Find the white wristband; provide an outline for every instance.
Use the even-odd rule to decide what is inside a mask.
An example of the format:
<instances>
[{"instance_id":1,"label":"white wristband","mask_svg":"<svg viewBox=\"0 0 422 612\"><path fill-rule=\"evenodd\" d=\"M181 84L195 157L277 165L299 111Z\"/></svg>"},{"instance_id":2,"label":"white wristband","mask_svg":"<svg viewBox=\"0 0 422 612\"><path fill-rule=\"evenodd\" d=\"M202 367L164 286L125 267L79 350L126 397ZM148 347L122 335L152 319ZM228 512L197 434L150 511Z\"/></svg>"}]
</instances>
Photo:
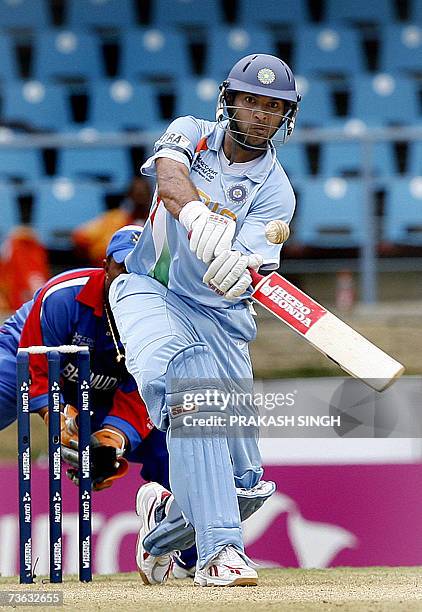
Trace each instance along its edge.
<instances>
[{"instance_id":1,"label":"white wristband","mask_svg":"<svg viewBox=\"0 0 422 612\"><path fill-rule=\"evenodd\" d=\"M179 214L179 221L185 228L188 232L191 230L192 224L202 213L206 211L209 212L209 210L203 202L199 201L190 201L184 205Z\"/></svg>"}]
</instances>

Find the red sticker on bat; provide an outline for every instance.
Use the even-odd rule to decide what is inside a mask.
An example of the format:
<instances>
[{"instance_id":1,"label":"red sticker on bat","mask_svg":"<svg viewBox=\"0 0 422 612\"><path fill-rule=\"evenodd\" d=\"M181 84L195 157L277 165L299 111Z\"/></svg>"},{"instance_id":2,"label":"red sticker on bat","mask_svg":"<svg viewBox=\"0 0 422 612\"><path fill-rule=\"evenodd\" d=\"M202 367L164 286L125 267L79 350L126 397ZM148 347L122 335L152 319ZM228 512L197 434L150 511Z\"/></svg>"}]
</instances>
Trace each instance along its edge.
<instances>
[{"instance_id":1,"label":"red sticker on bat","mask_svg":"<svg viewBox=\"0 0 422 612\"><path fill-rule=\"evenodd\" d=\"M258 302L276 315L301 334L306 335L307 331L327 312L324 308L281 276L275 272L266 277L264 282L253 292L252 297Z\"/></svg>"}]
</instances>

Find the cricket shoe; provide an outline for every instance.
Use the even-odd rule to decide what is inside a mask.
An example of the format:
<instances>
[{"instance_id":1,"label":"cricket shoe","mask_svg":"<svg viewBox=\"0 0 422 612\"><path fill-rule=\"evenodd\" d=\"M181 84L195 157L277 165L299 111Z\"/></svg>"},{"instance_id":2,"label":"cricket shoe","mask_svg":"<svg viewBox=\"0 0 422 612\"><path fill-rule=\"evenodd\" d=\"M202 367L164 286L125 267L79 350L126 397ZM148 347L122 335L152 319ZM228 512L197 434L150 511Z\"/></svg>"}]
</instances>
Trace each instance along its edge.
<instances>
[{"instance_id":1,"label":"cricket shoe","mask_svg":"<svg viewBox=\"0 0 422 612\"><path fill-rule=\"evenodd\" d=\"M258 582L258 575L256 571L248 565L240 554L236 550L233 546L227 546L211 561L202 569L197 569L195 575L194 582L194 586L256 586Z\"/></svg>"},{"instance_id":2,"label":"cricket shoe","mask_svg":"<svg viewBox=\"0 0 422 612\"><path fill-rule=\"evenodd\" d=\"M174 579L184 579L191 578L191 579L195 577L196 566L195 565L191 567L186 567L175 555L174 562L172 571Z\"/></svg>"},{"instance_id":3,"label":"cricket shoe","mask_svg":"<svg viewBox=\"0 0 422 612\"><path fill-rule=\"evenodd\" d=\"M172 555L168 554L158 557L152 555L145 550L143 546L143 541L146 535L154 528L164 515L165 507L167 501L171 496L170 492L156 482L150 482L140 487L136 496L136 513L141 519L141 526L138 534L136 546L136 561L139 573L145 585L159 584L164 583L168 578L171 572L173 564Z\"/></svg>"}]
</instances>

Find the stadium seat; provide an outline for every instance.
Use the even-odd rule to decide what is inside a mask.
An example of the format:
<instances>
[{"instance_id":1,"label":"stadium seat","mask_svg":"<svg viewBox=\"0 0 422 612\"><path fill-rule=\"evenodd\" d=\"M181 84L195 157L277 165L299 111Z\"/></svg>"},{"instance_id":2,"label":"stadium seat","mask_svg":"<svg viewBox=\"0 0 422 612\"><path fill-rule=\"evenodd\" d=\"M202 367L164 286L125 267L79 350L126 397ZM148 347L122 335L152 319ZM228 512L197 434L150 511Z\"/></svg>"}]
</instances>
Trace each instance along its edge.
<instances>
[{"instance_id":1,"label":"stadium seat","mask_svg":"<svg viewBox=\"0 0 422 612\"><path fill-rule=\"evenodd\" d=\"M0 34L0 55L1 59L0 66L0 78L6 80L12 80L20 78L19 72L14 53L13 46L13 42L12 38L4 34Z\"/></svg>"},{"instance_id":2,"label":"stadium seat","mask_svg":"<svg viewBox=\"0 0 422 612\"><path fill-rule=\"evenodd\" d=\"M193 115L197 117L211 121L215 121L215 116L217 100L219 92L218 83L216 80L208 78L189 78L178 82L176 89L176 99L175 116Z\"/></svg>"},{"instance_id":3,"label":"stadium seat","mask_svg":"<svg viewBox=\"0 0 422 612\"><path fill-rule=\"evenodd\" d=\"M417 24L421 24L422 22L422 0L412 0L411 5L413 8L411 18L412 22L416 23Z\"/></svg>"},{"instance_id":4,"label":"stadium seat","mask_svg":"<svg viewBox=\"0 0 422 612\"><path fill-rule=\"evenodd\" d=\"M9 83L4 90L2 120L24 122L36 128L50 130L64 130L71 120L70 108L66 91L63 86L52 84L47 84L35 81Z\"/></svg>"},{"instance_id":5,"label":"stadium seat","mask_svg":"<svg viewBox=\"0 0 422 612\"><path fill-rule=\"evenodd\" d=\"M258 52L263 53L275 54L275 49L270 34L264 30L255 27L248 29L225 27L217 27L208 29L208 50L206 64L206 75L212 77L220 82L226 78L228 73L234 64L241 58L249 54Z\"/></svg>"},{"instance_id":6,"label":"stadium seat","mask_svg":"<svg viewBox=\"0 0 422 612\"><path fill-rule=\"evenodd\" d=\"M299 107L299 111L297 117L297 123L298 127L326 127L334 118L334 114L333 101L328 84L321 79L317 78L311 78L298 75L296 79L297 88L302 97Z\"/></svg>"},{"instance_id":7,"label":"stadium seat","mask_svg":"<svg viewBox=\"0 0 422 612\"><path fill-rule=\"evenodd\" d=\"M43 176L43 170L41 158L41 154L38 150L30 149L26 149L0 148L0 178L3 180L12 180L17 182L32 181L37 181Z\"/></svg>"},{"instance_id":8,"label":"stadium seat","mask_svg":"<svg viewBox=\"0 0 422 612\"><path fill-rule=\"evenodd\" d=\"M358 176L362 174L362 157L363 153L361 144L356 142L351 141L349 142L339 142L322 144L320 153L319 164L319 174L326 177L333 176ZM372 150L372 165L373 169L372 176L377 177L384 177L396 174L393 146L388 143L374 143Z\"/></svg>"},{"instance_id":9,"label":"stadium seat","mask_svg":"<svg viewBox=\"0 0 422 612\"><path fill-rule=\"evenodd\" d=\"M422 27L413 24L409 24L405 26L385 26L382 30L382 37L380 67L386 72L395 72L399 73L405 71L412 72L420 72L422 69Z\"/></svg>"},{"instance_id":10,"label":"stadium seat","mask_svg":"<svg viewBox=\"0 0 422 612\"><path fill-rule=\"evenodd\" d=\"M10 187L4 185L0 185L0 206L1 210L0 221L0 241L4 240L10 230L20 222L20 218L18 206L14 193Z\"/></svg>"},{"instance_id":11,"label":"stadium seat","mask_svg":"<svg viewBox=\"0 0 422 612\"><path fill-rule=\"evenodd\" d=\"M36 78L42 80L51 80L88 79L101 78L103 73L101 60L100 45L95 36L85 32L61 30L50 30L38 34L35 39L34 48L34 68L33 73Z\"/></svg>"},{"instance_id":12,"label":"stadium seat","mask_svg":"<svg viewBox=\"0 0 422 612\"><path fill-rule=\"evenodd\" d=\"M347 248L360 246L364 239L364 232L362 226L364 199L364 190L360 180L337 178L323 179L317 178L308 180L302 184L300 200L296 210L295 235L297 242L317 247L332 248Z\"/></svg>"},{"instance_id":13,"label":"stadium seat","mask_svg":"<svg viewBox=\"0 0 422 612\"><path fill-rule=\"evenodd\" d=\"M113 27L123 28L132 27L136 20L133 0L71 0L67 5L67 22L71 28L78 28L87 26L96 28Z\"/></svg>"},{"instance_id":14,"label":"stadium seat","mask_svg":"<svg viewBox=\"0 0 422 612\"><path fill-rule=\"evenodd\" d=\"M395 77L391 74L381 73L374 76L368 75L355 76L350 82L350 104L349 113L351 117L363 120L367 126L381 126L391 124L410 124L419 118L416 86L411 80L404 77Z\"/></svg>"},{"instance_id":15,"label":"stadium seat","mask_svg":"<svg viewBox=\"0 0 422 612\"><path fill-rule=\"evenodd\" d=\"M383 227L383 239L396 244L422 246L422 176L417 176L410 179L406 178L400 178L391 183L386 194Z\"/></svg>"},{"instance_id":16,"label":"stadium seat","mask_svg":"<svg viewBox=\"0 0 422 612\"><path fill-rule=\"evenodd\" d=\"M187 77L191 71L185 38L179 33L169 30L160 30L139 28L134 30L129 30L122 35L120 75L126 79L147 78L158 80L164 77L174 79Z\"/></svg>"},{"instance_id":17,"label":"stadium seat","mask_svg":"<svg viewBox=\"0 0 422 612\"><path fill-rule=\"evenodd\" d=\"M0 24L3 29L23 29L36 28L41 29L49 26L50 22L48 14L48 0L0 0Z\"/></svg>"},{"instance_id":18,"label":"stadium seat","mask_svg":"<svg viewBox=\"0 0 422 612\"><path fill-rule=\"evenodd\" d=\"M196 0L154 0L153 4L152 19L152 23L158 26L201 26L208 27L220 23L223 17L221 12L220 3L215 0L201 0L199 7Z\"/></svg>"},{"instance_id":19,"label":"stadium seat","mask_svg":"<svg viewBox=\"0 0 422 612\"><path fill-rule=\"evenodd\" d=\"M352 23L392 23L395 18L393 10L393 4L394 0L346 0L342 1L336 0L326 0L326 9L325 16L328 21L346 21Z\"/></svg>"},{"instance_id":20,"label":"stadium seat","mask_svg":"<svg viewBox=\"0 0 422 612\"><path fill-rule=\"evenodd\" d=\"M343 74L348 75L361 72L364 68L362 53L360 42L357 32L344 27L322 25L324 26L303 26L297 34L296 49L293 64L296 73L322 74Z\"/></svg>"},{"instance_id":21,"label":"stadium seat","mask_svg":"<svg viewBox=\"0 0 422 612\"><path fill-rule=\"evenodd\" d=\"M71 247L70 235L73 229L79 225L97 216L103 212L103 200L101 188L97 185L83 185L73 182L68 179L61 178L51 181L41 182L35 194L34 202L33 225L43 243L53 249L67 249Z\"/></svg>"},{"instance_id":22,"label":"stadium seat","mask_svg":"<svg viewBox=\"0 0 422 612\"><path fill-rule=\"evenodd\" d=\"M302 177L308 174L308 164L306 156L305 149L303 144L291 142L289 141L286 145L278 147L277 152L277 157L283 168L288 175L289 179L293 179L297 177Z\"/></svg>"},{"instance_id":23,"label":"stadium seat","mask_svg":"<svg viewBox=\"0 0 422 612\"><path fill-rule=\"evenodd\" d=\"M278 0L267 0L260 2L258 7L256 0L242 0L239 2L238 17L238 22L250 27L251 24L258 24L272 26L275 24L285 24L287 25L301 23L306 20L306 3L302 0L283 0L283 3Z\"/></svg>"},{"instance_id":24,"label":"stadium seat","mask_svg":"<svg viewBox=\"0 0 422 612\"><path fill-rule=\"evenodd\" d=\"M156 124L160 124L159 106L152 86L147 84L121 80L94 81L90 83L90 106L89 121L91 125L100 131L143 130L152 130Z\"/></svg>"},{"instance_id":25,"label":"stadium seat","mask_svg":"<svg viewBox=\"0 0 422 612\"><path fill-rule=\"evenodd\" d=\"M129 153L125 148L91 147L75 149L73 148L62 149L59 154L57 170L58 175L67 177L75 181L92 180L105 180L116 183L121 182L124 186L128 183L131 176Z\"/></svg>"},{"instance_id":26,"label":"stadium seat","mask_svg":"<svg viewBox=\"0 0 422 612\"><path fill-rule=\"evenodd\" d=\"M422 176L422 142L414 141L416 142L408 142L408 151L407 166L406 171L408 175Z\"/></svg>"}]
</instances>

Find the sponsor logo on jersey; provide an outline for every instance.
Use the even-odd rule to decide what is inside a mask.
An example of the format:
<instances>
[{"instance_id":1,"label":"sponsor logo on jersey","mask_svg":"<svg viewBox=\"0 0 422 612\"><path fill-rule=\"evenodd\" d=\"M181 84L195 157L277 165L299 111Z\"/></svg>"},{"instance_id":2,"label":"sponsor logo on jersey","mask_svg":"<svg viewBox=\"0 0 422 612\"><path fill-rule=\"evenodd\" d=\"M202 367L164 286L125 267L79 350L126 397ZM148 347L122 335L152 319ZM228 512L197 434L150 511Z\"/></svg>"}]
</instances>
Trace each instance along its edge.
<instances>
[{"instance_id":1,"label":"sponsor logo on jersey","mask_svg":"<svg viewBox=\"0 0 422 612\"><path fill-rule=\"evenodd\" d=\"M199 154L192 167L192 171L196 172L198 174L208 182L210 182L217 176L218 172L206 164Z\"/></svg>"},{"instance_id":2,"label":"sponsor logo on jersey","mask_svg":"<svg viewBox=\"0 0 422 612\"><path fill-rule=\"evenodd\" d=\"M72 339L72 344L75 345L90 346L88 347L93 348L95 343L93 339L82 335L77 332L75 332Z\"/></svg>"}]
</instances>

